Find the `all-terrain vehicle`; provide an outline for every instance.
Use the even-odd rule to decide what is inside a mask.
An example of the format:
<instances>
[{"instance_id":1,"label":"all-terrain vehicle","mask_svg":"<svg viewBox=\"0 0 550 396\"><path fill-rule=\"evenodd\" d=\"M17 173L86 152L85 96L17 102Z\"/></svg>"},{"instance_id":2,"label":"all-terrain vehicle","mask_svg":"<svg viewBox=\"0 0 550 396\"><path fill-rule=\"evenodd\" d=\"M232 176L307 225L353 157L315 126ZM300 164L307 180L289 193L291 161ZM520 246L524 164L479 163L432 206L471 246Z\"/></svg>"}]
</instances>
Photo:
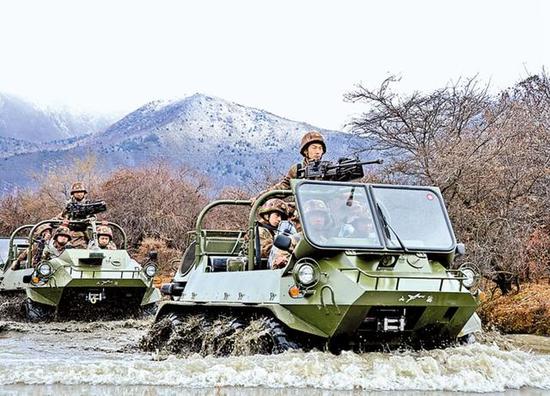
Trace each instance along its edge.
<instances>
[{"instance_id":1,"label":"all-terrain vehicle","mask_svg":"<svg viewBox=\"0 0 550 396\"><path fill-rule=\"evenodd\" d=\"M91 245L86 249L67 248L58 256L43 260L32 247L40 246L39 250L44 248L44 241L38 239L37 231L43 224L49 224L54 227L61 225L62 221L57 219L45 220L33 225L24 225L15 230L9 239L5 238L0 240L0 293L11 294L22 293L26 294L25 307L28 320L44 320L54 318L76 317L89 320L106 315L110 318L124 317L154 310L161 297L160 292L153 285L153 278L157 272L154 257L143 267L128 255L125 231L118 225L110 222L104 224L116 230L121 237L121 248L113 250L106 250L98 248L95 217L69 222L69 226L76 225L87 228L91 236ZM21 253L26 250L26 258L19 263ZM18 237L28 232L27 238Z\"/></svg>"},{"instance_id":2,"label":"all-terrain vehicle","mask_svg":"<svg viewBox=\"0 0 550 396\"><path fill-rule=\"evenodd\" d=\"M292 191L273 191L263 194L252 205L247 228L225 231L203 228L204 219L212 209L221 205L240 206L251 205L250 201L219 200L211 203L203 209L197 220L195 234L196 240L185 253L179 270L171 283L162 287L163 293L170 295L173 300L162 302L156 315L156 323L172 319L174 332L188 317L199 314L210 316L210 321L230 317L228 332L244 329L253 318L263 317L272 340L271 346L260 352L269 353L295 347L328 346L335 349L384 344L434 345L435 341L454 340L479 330L481 324L475 312L479 302L477 286L478 274L474 266L467 264L453 270L455 255L463 253L464 246L457 243L440 191L435 187L387 185L292 179ZM263 202L272 197L293 197L303 231L290 236L282 232L274 238L277 249L292 251L284 269L270 269L272 263L259 257L257 212ZM170 335L156 331L166 342ZM162 340L148 346L161 347Z\"/></svg>"}]
</instances>

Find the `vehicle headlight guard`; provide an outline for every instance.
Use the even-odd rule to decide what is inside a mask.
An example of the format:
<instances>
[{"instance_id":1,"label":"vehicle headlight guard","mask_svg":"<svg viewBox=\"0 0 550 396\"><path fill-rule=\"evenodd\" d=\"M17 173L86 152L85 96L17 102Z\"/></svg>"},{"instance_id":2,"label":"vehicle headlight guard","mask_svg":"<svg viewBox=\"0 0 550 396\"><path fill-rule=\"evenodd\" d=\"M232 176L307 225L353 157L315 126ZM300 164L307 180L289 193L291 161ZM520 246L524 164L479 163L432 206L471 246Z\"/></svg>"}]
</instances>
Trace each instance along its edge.
<instances>
[{"instance_id":1,"label":"vehicle headlight guard","mask_svg":"<svg viewBox=\"0 0 550 396\"><path fill-rule=\"evenodd\" d=\"M156 275L157 270L156 266L152 264L147 264L144 269L144 273L150 278L151 278Z\"/></svg>"},{"instance_id":2,"label":"vehicle headlight guard","mask_svg":"<svg viewBox=\"0 0 550 396\"><path fill-rule=\"evenodd\" d=\"M298 260L294 267L293 272L293 277L296 283L300 286L304 288L311 288L315 286L319 281L320 277L320 271L319 264L313 259L306 257Z\"/></svg>"},{"instance_id":3,"label":"vehicle headlight guard","mask_svg":"<svg viewBox=\"0 0 550 396\"><path fill-rule=\"evenodd\" d=\"M459 267L460 271L465 278L462 282L465 287L469 289L475 289L479 283L480 279L480 273L478 269L473 264L469 263L465 263Z\"/></svg>"},{"instance_id":4,"label":"vehicle headlight guard","mask_svg":"<svg viewBox=\"0 0 550 396\"><path fill-rule=\"evenodd\" d=\"M52 272L52 268L50 264L46 263L42 263L37 267L37 271L39 274L40 275L46 277L46 276L50 276Z\"/></svg>"}]
</instances>

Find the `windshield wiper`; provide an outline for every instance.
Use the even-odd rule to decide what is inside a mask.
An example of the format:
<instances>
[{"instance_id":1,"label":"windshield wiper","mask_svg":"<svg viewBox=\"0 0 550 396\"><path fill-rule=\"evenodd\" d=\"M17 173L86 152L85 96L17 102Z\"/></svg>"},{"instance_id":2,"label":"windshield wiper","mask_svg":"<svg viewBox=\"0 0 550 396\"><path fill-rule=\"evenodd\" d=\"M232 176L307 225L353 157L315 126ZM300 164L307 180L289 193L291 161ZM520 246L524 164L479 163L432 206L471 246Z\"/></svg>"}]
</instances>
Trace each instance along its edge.
<instances>
[{"instance_id":1,"label":"windshield wiper","mask_svg":"<svg viewBox=\"0 0 550 396\"><path fill-rule=\"evenodd\" d=\"M351 188L350 194L346 202L346 206L351 207L353 203L353 201L355 190L355 186Z\"/></svg>"},{"instance_id":2,"label":"windshield wiper","mask_svg":"<svg viewBox=\"0 0 550 396\"><path fill-rule=\"evenodd\" d=\"M378 202L376 202L376 206L379 217L383 225L384 229L384 235L387 241L391 241L391 235L390 230L394 234L401 248L408 254L408 250L399 236L387 220Z\"/></svg>"}]
</instances>

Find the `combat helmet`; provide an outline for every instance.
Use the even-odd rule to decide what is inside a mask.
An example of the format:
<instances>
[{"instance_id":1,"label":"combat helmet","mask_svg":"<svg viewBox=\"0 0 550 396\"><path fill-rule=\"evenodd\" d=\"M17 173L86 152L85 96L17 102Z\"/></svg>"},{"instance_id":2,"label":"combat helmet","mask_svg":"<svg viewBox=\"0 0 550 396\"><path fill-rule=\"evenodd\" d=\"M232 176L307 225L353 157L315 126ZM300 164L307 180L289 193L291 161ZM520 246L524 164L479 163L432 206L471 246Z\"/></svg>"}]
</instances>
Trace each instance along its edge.
<instances>
[{"instance_id":1,"label":"combat helmet","mask_svg":"<svg viewBox=\"0 0 550 396\"><path fill-rule=\"evenodd\" d=\"M326 224L327 226L331 221L330 212L328 207L324 201L317 199L312 199L305 202L303 210L305 216L312 213L320 213L325 216Z\"/></svg>"},{"instance_id":2,"label":"combat helmet","mask_svg":"<svg viewBox=\"0 0 550 396\"><path fill-rule=\"evenodd\" d=\"M364 204L357 200L354 199L346 201L345 208L344 207L345 213L348 217L348 221L353 221L361 217L368 216L369 214Z\"/></svg>"},{"instance_id":3,"label":"combat helmet","mask_svg":"<svg viewBox=\"0 0 550 396\"><path fill-rule=\"evenodd\" d=\"M113 237L113 233L112 230L109 226L105 225L101 225L97 227L97 235L98 237L103 235L104 236L108 236L112 241Z\"/></svg>"},{"instance_id":4,"label":"combat helmet","mask_svg":"<svg viewBox=\"0 0 550 396\"><path fill-rule=\"evenodd\" d=\"M88 192L83 182L75 182L71 185L71 189L70 193L71 195L78 192L82 192L86 193Z\"/></svg>"},{"instance_id":5,"label":"combat helmet","mask_svg":"<svg viewBox=\"0 0 550 396\"><path fill-rule=\"evenodd\" d=\"M319 132L315 131L310 131L305 134L301 139L300 152L304 157L306 156L305 152L308 146L313 143L318 143L322 145L323 149L323 154L327 153L326 152L326 145L323 137Z\"/></svg>"},{"instance_id":6,"label":"combat helmet","mask_svg":"<svg viewBox=\"0 0 550 396\"><path fill-rule=\"evenodd\" d=\"M274 198L269 200L259 209L258 214L259 217L264 220L267 220L269 213L276 212L280 214L283 219L286 219L288 216L288 207L287 203L282 200L277 198Z\"/></svg>"},{"instance_id":7,"label":"combat helmet","mask_svg":"<svg viewBox=\"0 0 550 396\"><path fill-rule=\"evenodd\" d=\"M72 238L70 229L64 224L57 227L53 236L53 239L56 240L57 236L61 236L59 235L66 236L70 241Z\"/></svg>"},{"instance_id":8,"label":"combat helmet","mask_svg":"<svg viewBox=\"0 0 550 396\"><path fill-rule=\"evenodd\" d=\"M50 223L45 223L40 226L35 230L35 234L41 236L44 231L49 230L50 230L51 233L53 229Z\"/></svg>"}]
</instances>

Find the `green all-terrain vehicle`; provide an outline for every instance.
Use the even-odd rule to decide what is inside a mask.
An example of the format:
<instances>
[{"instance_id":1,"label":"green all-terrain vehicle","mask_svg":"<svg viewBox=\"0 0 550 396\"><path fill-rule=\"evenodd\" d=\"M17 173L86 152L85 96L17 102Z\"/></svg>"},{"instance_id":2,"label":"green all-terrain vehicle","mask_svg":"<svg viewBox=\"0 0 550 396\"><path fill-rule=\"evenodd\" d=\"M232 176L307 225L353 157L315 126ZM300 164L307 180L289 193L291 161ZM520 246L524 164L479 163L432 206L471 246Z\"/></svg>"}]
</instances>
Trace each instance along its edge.
<instances>
[{"instance_id":1,"label":"green all-terrain vehicle","mask_svg":"<svg viewBox=\"0 0 550 396\"><path fill-rule=\"evenodd\" d=\"M250 212L247 229L224 231L203 228L204 217L215 207L222 205L251 205L250 201L223 200L212 202L201 211L196 224L196 240L185 253L179 270L171 283L162 286L162 292L171 296L172 300L162 302L156 316L156 326L163 321L172 320L174 332L185 321L185 317L201 314L216 318L233 318L230 327L235 331L248 325L254 318L263 317L272 339L271 349L267 353L292 348L324 345L338 349L373 344L398 344L419 341L422 346L434 345L435 340L456 340L480 329L481 324L475 312L479 304L477 287L478 275L474 267L466 265L452 270L455 255L463 253L464 245L457 244L439 188L432 187L399 186L296 179L292 181L292 191L273 191L265 193L255 201ZM293 250L285 267L281 269L270 269L271 261L259 257L257 212L264 201L276 197L294 197L303 231L293 235L281 231L275 238L275 246L282 250Z\"/></svg>"},{"instance_id":2,"label":"green all-terrain vehicle","mask_svg":"<svg viewBox=\"0 0 550 396\"><path fill-rule=\"evenodd\" d=\"M58 256L45 261L40 259L33 247L42 250L46 242L38 238L36 230L42 225L49 224L56 228L63 222L55 219L42 221L34 225L23 225L13 232L9 239L0 238L0 293L7 294L26 293L25 307L28 320L44 320L56 317L61 319L73 317L91 320L105 317L114 318L138 314L156 309L156 304L160 299L160 292L153 285L153 278L156 273L155 257L143 267L130 257L126 249L126 236L122 228L114 223L106 223L120 234L122 248L114 250L103 250L98 247L95 218L68 222L70 226L84 227L91 236L91 247L85 249L67 248ZM16 261L26 249L27 254L25 259L16 265ZM28 236L23 238L17 236L28 232Z\"/></svg>"}]
</instances>

